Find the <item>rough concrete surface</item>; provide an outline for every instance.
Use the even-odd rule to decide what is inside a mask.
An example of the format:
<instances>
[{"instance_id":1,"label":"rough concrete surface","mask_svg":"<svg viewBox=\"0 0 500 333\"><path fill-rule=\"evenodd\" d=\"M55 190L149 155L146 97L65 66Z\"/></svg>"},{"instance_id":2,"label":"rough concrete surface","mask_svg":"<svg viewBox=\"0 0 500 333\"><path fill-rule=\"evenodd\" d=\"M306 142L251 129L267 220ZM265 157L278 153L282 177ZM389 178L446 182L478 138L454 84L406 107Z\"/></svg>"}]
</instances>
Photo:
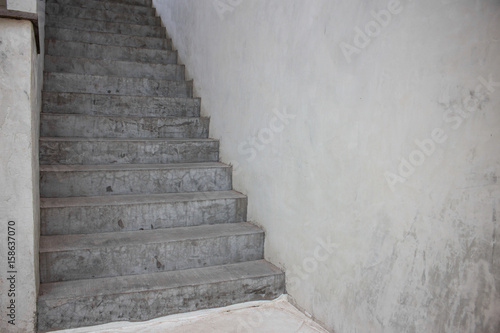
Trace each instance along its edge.
<instances>
[{"instance_id":1,"label":"rough concrete surface","mask_svg":"<svg viewBox=\"0 0 500 333\"><path fill-rule=\"evenodd\" d=\"M234 187L249 195L249 219L261 223L266 231L265 258L287 270L287 291L299 305L336 333L409 333L500 333L500 251L499 240L500 176L500 1L494 0L477 1L461 0L409 0L344 1L262 0L242 1L154 0L154 4L187 70L187 78L195 80L195 95L202 98L202 114L211 117L210 135L221 140L221 161L235 165Z\"/></svg>"},{"instance_id":2,"label":"rough concrete surface","mask_svg":"<svg viewBox=\"0 0 500 333\"><path fill-rule=\"evenodd\" d=\"M207 162L188 164L144 164L104 165L40 165L40 192L42 197L90 196L128 194L170 193L227 190L232 190L231 178L232 174L230 166L221 163Z\"/></svg>"},{"instance_id":3,"label":"rough concrete surface","mask_svg":"<svg viewBox=\"0 0 500 333\"><path fill-rule=\"evenodd\" d=\"M153 8L145 6L138 6L127 4L119 3L112 1L106 1L84 0L47 0L47 3L50 4L55 3L64 6L77 6L83 8L90 8L109 11L116 11L121 13L143 15L155 15L155 11Z\"/></svg>"},{"instance_id":4,"label":"rough concrete surface","mask_svg":"<svg viewBox=\"0 0 500 333\"><path fill-rule=\"evenodd\" d=\"M261 229L249 223L240 223L194 226L179 228L77 235L44 236L40 237L40 283L118 276L143 274L221 265L258 260L263 258L263 248L264 234Z\"/></svg>"},{"instance_id":5,"label":"rough concrete surface","mask_svg":"<svg viewBox=\"0 0 500 333\"><path fill-rule=\"evenodd\" d=\"M76 30L92 31L112 33L148 37L153 37L162 38L166 36L165 28L160 26L149 26L134 24L119 23L89 19L85 19L61 16L53 15L48 15L46 25L48 27L52 27Z\"/></svg>"},{"instance_id":6,"label":"rough concrete surface","mask_svg":"<svg viewBox=\"0 0 500 333\"><path fill-rule=\"evenodd\" d=\"M184 81L184 66L172 64L149 64L138 62L110 60L93 59L80 57L70 58L59 56L55 56L45 55L45 70L52 72L63 72L79 74L108 75L115 76L142 77L156 79L161 79L177 81Z\"/></svg>"},{"instance_id":7,"label":"rough concrete surface","mask_svg":"<svg viewBox=\"0 0 500 333\"><path fill-rule=\"evenodd\" d=\"M92 75L61 73L44 73L44 90L54 92L66 92L85 93L102 94L125 95L153 96L174 97L192 97L192 81L172 81L155 79L122 77Z\"/></svg>"},{"instance_id":8,"label":"rough concrete surface","mask_svg":"<svg viewBox=\"0 0 500 333\"><path fill-rule=\"evenodd\" d=\"M29 21L2 19L0 21L0 187L0 247L0 331L12 333L34 332L36 320L35 314L38 277L38 246L39 224L38 189L38 135L40 103L38 72L43 59L37 58L32 25Z\"/></svg>"},{"instance_id":9,"label":"rough concrete surface","mask_svg":"<svg viewBox=\"0 0 500 333\"><path fill-rule=\"evenodd\" d=\"M160 164L177 163L218 162L218 141L209 139L113 139L106 138L102 139L90 138L48 138L40 137L40 164L114 164L137 163Z\"/></svg>"},{"instance_id":10,"label":"rough concrete surface","mask_svg":"<svg viewBox=\"0 0 500 333\"><path fill-rule=\"evenodd\" d=\"M76 31L76 30L46 27L46 37L52 40L57 39L63 41L92 43L110 46L112 45L138 48L145 47L153 49L171 49L171 40L163 38L146 37L129 35L121 35L112 33ZM50 48L46 49L50 52ZM102 55L105 57L106 53ZM83 51L86 48L82 48Z\"/></svg>"},{"instance_id":11,"label":"rough concrete surface","mask_svg":"<svg viewBox=\"0 0 500 333\"><path fill-rule=\"evenodd\" d=\"M41 203L41 235L73 234L83 234L103 232L139 230L193 226L207 224L230 223L246 221L246 211L247 197L235 191L215 191L213 192L197 192L139 195L131 195L96 197L42 198Z\"/></svg>"},{"instance_id":12,"label":"rough concrete surface","mask_svg":"<svg viewBox=\"0 0 500 333\"><path fill-rule=\"evenodd\" d=\"M191 117L198 117L200 114L200 99L196 98L149 97L139 96L127 96L77 93L66 93L44 92L42 101L45 113L59 113L76 114L99 115L119 115L126 114L130 116L155 116L164 117L168 116Z\"/></svg>"},{"instance_id":13,"label":"rough concrete surface","mask_svg":"<svg viewBox=\"0 0 500 333\"><path fill-rule=\"evenodd\" d=\"M56 56L75 57L82 57L96 59L119 61L129 61L162 64L177 64L177 52L171 50L140 48L133 46L113 46L116 44L120 44L123 39L124 35L106 34L102 40L98 40L93 44L87 44L95 41L91 38L85 39L85 33L77 32L78 37L76 41L54 40L49 40L47 44L47 54ZM71 30L59 29L58 32L68 33L71 39ZM114 44L109 45L100 45L105 42L109 41ZM104 35L92 33L93 38ZM129 39L125 39L125 45L128 45ZM153 42L157 43L158 39L152 39ZM142 43L150 39L145 38L142 41ZM60 39L60 35L55 35ZM161 40L165 43L165 38ZM163 44L159 44L159 47ZM82 40L82 42L77 41Z\"/></svg>"},{"instance_id":14,"label":"rough concrete surface","mask_svg":"<svg viewBox=\"0 0 500 333\"><path fill-rule=\"evenodd\" d=\"M105 116L66 114L43 114L40 119L41 125L40 132L40 136L61 137L104 138L128 138L132 139L143 138L147 138L151 139L156 138L208 138L209 119L205 117L189 117L185 118L177 117L142 117L120 116Z\"/></svg>"},{"instance_id":15,"label":"rough concrete surface","mask_svg":"<svg viewBox=\"0 0 500 333\"><path fill-rule=\"evenodd\" d=\"M252 262L151 274L42 284L38 305L39 315L39 329L43 331L49 327L57 328L67 327L88 326L113 321L133 320L134 321L151 319L159 316L216 307L220 307L241 302L274 299L284 293L284 276L280 270L265 261L261 260Z\"/></svg>"},{"instance_id":16,"label":"rough concrete surface","mask_svg":"<svg viewBox=\"0 0 500 333\"><path fill-rule=\"evenodd\" d=\"M110 20L119 23L127 23L147 25L156 25L160 26L161 22L160 18L155 16L136 15L125 14L125 13L106 10L101 9L83 8L75 6L66 5L62 5L54 3L49 3L46 7L46 14L87 19Z\"/></svg>"}]
</instances>

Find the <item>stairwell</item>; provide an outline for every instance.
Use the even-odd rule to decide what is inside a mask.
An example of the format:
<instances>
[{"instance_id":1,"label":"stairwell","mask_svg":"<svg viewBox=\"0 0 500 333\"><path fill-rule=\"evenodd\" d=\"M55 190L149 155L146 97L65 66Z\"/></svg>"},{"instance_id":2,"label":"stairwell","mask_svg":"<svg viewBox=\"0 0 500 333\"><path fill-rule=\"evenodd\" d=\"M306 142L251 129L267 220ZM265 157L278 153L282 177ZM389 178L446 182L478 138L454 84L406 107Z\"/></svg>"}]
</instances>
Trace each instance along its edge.
<instances>
[{"instance_id":1,"label":"stairwell","mask_svg":"<svg viewBox=\"0 0 500 333\"><path fill-rule=\"evenodd\" d=\"M40 245L40 292L38 302L38 330L45 331L94 325L119 320L137 321L173 314L249 301L275 298L284 292L284 273L263 259L264 231L246 220L247 197L232 189L231 167L219 162L219 142L208 138L209 118L200 117L200 100L193 97L193 83L184 79L184 66L177 64L177 56L149 0L46 0L46 48L40 147L41 232Z\"/></svg>"}]
</instances>

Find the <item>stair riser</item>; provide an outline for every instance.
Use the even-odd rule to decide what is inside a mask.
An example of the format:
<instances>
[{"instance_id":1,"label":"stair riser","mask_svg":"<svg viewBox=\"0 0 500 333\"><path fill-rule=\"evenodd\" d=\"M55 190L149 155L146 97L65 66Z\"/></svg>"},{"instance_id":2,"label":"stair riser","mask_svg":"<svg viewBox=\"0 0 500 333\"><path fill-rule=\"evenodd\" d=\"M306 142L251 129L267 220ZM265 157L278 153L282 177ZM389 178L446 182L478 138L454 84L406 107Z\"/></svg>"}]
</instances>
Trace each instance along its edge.
<instances>
[{"instance_id":1,"label":"stair riser","mask_svg":"<svg viewBox=\"0 0 500 333\"><path fill-rule=\"evenodd\" d=\"M196 168L190 169L156 170L98 171L64 172L41 171L40 185L42 197L56 197L91 196L121 194L173 193L203 191L232 190L230 167L210 168Z\"/></svg>"},{"instance_id":2,"label":"stair riser","mask_svg":"<svg viewBox=\"0 0 500 333\"><path fill-rule=\"evenodd\" d=\"M145 78L179 81L184 81L184 66L171 64L167 65L155 64L148 64L136 62L130 62L106 60L100 60L84 58L77 58L57 57L45 55L45 71L50 72L67 73L97 75L124 76L128 77Z\"/></svg>"},{"instance_id":3,"label":"stair riser","mask_svg":"<svg viewBox=\"0 0 500 333\"><path fill-rule=\"evenodd\" d=\"M48 55L64 57L79 57L93 59L119 61L140 62L144 63L167 64L171 64L175 65L177 62L177 51L146 49L142 49L131 47L124 47L82 43L78 42L72 42L53 40L46 40L46 50Z\"/></svg>"},{"instance_id":4,"label":"stair riser","mask_svg":"<svg viewBox=\"0 0 500 333\"><path fill-rule=\"evenodd\" d=\"M192 82L167 81L163 80L146 79L105 76L100 76L54 73L44 73L44 90L55 92L69 92L99 94L125 95L146 96L181 97L192 97Z\"/></svg>"},{"instance_id":5,"label":"stair riser","mask_svg":"<svg viewBox=\"0 0 500 333\"><path fill-rule=\"evenodd\" d=\"M99 44L105 46L116 46L153 49L162 50L172 50L171 40L169 39L147 37L143 37L105 33L78 31L67 29L62 29L47 27L45 28L46 46L46 51L48 50L50 54L59 55L56 53L51 53L50 45L49 41L53 40L68 41Z\"/></svg>"},{"instance_id":6,"label":"stair riser","mask_svg":"<svg viewBox=\"0 0 500 333\"><path fill-rule=\"evenodd\" d=\"M208 138L209 118L137 118L113 116L107 117L99 117L79 115L71 115L41 114L41 120L40 135L47 137L72 137L95 138Z\"/></svg>"},{"instance_id":7,"label":"stair riser","mask_svg":"<svg viewBox=\"0 0 500 333\"><path fill-rule=\"evenodd\" d=\"M67 17L86 19L92 19L106 21L116 23L125 23L143 25L160 26L161 21L159 17L151 16L133 15L117 12L86 8L82 8L69 6L63 6L56 4L48 4L46 7L46 11L47 15L57 15Z\"/></svg>"},{"instance_id":8,"label":"stair riser","mask_svg":"<svg viewBox=\"0 0 500 333\"><path fill-rule=\"evenodd\" d=\"M84 279L141 274L204 267L263 259L264 233L258 233L252 234L225 236L214 238L189 240L154 244L124 245L111 248L87 249L63 252L40 253L40 279L41 283Z\"/></svg>"},{"instance_id":9,"label":"stair riser","mask_svg":"<svg viewBox=\"0 0 500 333\"><path fill-rule=\"evenodd\" d=\"M84 165L141 163L150 164L187 163L206 162L217 162L219 145L217 141L197 142L141 142L133 141L125 142L115 141L109 142L83 141L48 141L40 140L40 164L44 165L57 164L63 164L67 165L82 164Z\"/></svg>"},{"instance_id":10,"label":"stair riser","mask_svg":"<svg viewBox=\"0 0 500 333\"><path fill-rule=\"evenodd\" d=\"M246 221L247 198L238 198L236 199L226 199L195 201L182 201L176 202L118 205L109 205L85 207L75 207L41 208L41 235L86 234L93 233L126 231L195 226L211 224L233 223Z\"/></svg>"},{"instance_id":11,"label":"stair riser","mask_svg":"<svg viewBox=\"0 0 500 333\"><path fill-rule=\"evenodd\" d=\"M42 109L46 113L84 114L91 115L118 115L141 116L157 116L200 117L200 99L181 99L156 97L124 96L81 94L43 92Z\"/></svg>"},{"instance_id":12,"label":"stair riser","mask_svg":"<svg viewBox=\"0 0 500 333\"><path fill-rule=\"evenodd\" d=\"M129 14L142 15L155 15L155 10L150 6L145 6L141 5L139 6L123 3L112 1L100 1L78 0L47 0L47 4L58 4L62 6L75 6L84 8L88 8L111 11Z\"/></svg>"},{"instance_id":13,"label":"stair riser","mask_svg":"<svg viewBox=\"0 0 500 333\"><path fill-rule=\"evenodd\" d=\"M226 281L215 283L141 292L131 292L124 294L97 296L84 298L65 299L58 301L38 301L38 326L39 330L70 328L84 326L88 326L123 320L138 321L143 321L166 315L225 306L242 302L273 299L284 293L284 275L273 275L254 278L244 278L237 280Z\"/></svg>"},{"instance_id":14,"label":"stair riser","mask_svg":"<svg viewBox=\"0 0 500 333\"><path fill-rule=\"evenodd\" d=\"M166 35L164 27L152 26L136 25L121 23L114 23L110 22L81 19L61 16L49 15L46 18L46 26L66 29L101 32L121 34L150 37L157 37L164 38Z\"/></svg>"}]
</instances>

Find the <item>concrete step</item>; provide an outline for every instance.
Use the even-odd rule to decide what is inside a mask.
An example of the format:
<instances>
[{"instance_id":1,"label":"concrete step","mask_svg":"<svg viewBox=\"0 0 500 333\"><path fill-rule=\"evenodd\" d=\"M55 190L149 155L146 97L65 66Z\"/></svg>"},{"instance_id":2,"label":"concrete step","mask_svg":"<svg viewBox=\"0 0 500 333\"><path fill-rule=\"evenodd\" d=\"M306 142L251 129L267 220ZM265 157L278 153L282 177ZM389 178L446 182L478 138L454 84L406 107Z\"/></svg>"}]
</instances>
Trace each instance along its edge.
<instances>
[{"instance_id":1,"label":"concrete step","mask_svg":"<svg viewBox=\"0 0 500 333\"><path fill-rule=\"evenodd\" d=\"M192 81L173 81L142 78L135 78L108 76L88 75L65 73L46 73L44 75L44 91L61 92L68 92L117 95L152 96L175 97L192 97Z\"/></svg>"},{"instance_id":2,"label":"concrete step","mask_svg":"<svg viewBox=\"0 0 500 333\"><path fill-rule=\"evenodd\" d=\"M46 26L60 28L77 30L78 31L88 31L103 32L121 34L148 37L157 37L164 38L166 34L165 28L160 26L149 26L124 23L118 23L88 19L84 19L69 17L54 15L46 15Z\"/></svg>"},{"instance_id":3,"label":"concrete step","mask_svg":"<svg viewBox=\"0 0 500 333\"><path fill-rule=\"evenodd\" d=\"M146 25L161 26L161 21L159 17L148 15L133 15L129 13L124 13L100 9L84 8L73 6L61 5L54 3L50 3L46 5L46 11L47 15L57 15L59 16L106 21L118 23L126 23L142 25Z\"/></svg>"},{"instance_id":4,"label":"concrete step","mask_svg":"<svg viewBox=\"0 0 500 333\"><path fill-rule=\"evenodd\" d=\"M92 59L135 62L161 64L177 64L177 52L169 50L143 49L134 47L128 47L112 46L87 43L62 41L56 40L46 40L46 56L79 57Z\"/></svg>"},{"instance_id":5,"label":"concrete step","mask_svg":"<svg viewBox=\"0 0 500 333\"><path fill-rule=\"evenodd\" d=\"M176 228L135 231L74 235L40 236L40 283L152 273L220 265L263 259L264 231L256 226L246 222L237 223L206 225Z\"/></svg>"},{"instance_id":6,"label":"concrete step","mask_svg":"<svg viewBox=\"0 0 500 333\"><path fill-rule=\"evenodd\" d=\"M124 13L138 15L147 15L154 16L156 12L154 8L150 6L139 5L141 6L131 5L121 1L83 0L47 0L47 4L58 4L62 6L78 6L76 7L95 9Z\"/></svg>"},{"instance_id":7,"label":"concrete step","mask_svg":"<svg viewBox=\"0 0 500 333\"><path fill-rule=\"evenodd\" d=\"M99 0L99 1L110 4L116 4L136 6L148 7L152 7L152 0ZM76 4L81 3L80 1L76 1L72 0L74 1L70 1L67 3L72 3L72 2ZM48 0L49 4L51 2L56 2L54 1Z\"/></svg>"},{"instance_id":8,"label":"concrete step","mask_svg":"<svg viewBox=\"0 0 500 333\"><path fill-rule=\"evenodd\" d=\"M45 71L50 72L66 73L85 74L111 76L119 76L143 78L159 79L177 81L184 81L184 66L171 64L151 64L139 62L135 62L82 58L45 55Z\"/></svg>"},{"instance_id":9,"label":"concrete step","mask_svg":"<svg viewBox=\"0 0 500 333\"><path fill-rule=\"evenodd\" d=\"M247 207L247 197L240 193L233 191L215 191L209 192L174 193L141 195L123 195L88 197L48 198L41 198L41 235L81 234L126 231L195 226L209 224L233 223L246 221Z\"/></svg>"},{"instance_id":10,"label":"concrete step","mask_svg":"<svg viewBox=\"0 0 500 333\"><path fill-rule=\"evenodd\" d=\"M209 162L217 162L219 145L218 140L204 139L117 139L74 138L66 137L60 138L40 137L39 158L41 164L62 164L66 165L81 164L87 165L139 163L150 164L186 163Z\"/></svg>"},{"instance_id":11,"label":"concrete step","mask_svg":"<svg viewBox=\"0 0 500 333\"><path fill-rule=\"evenodd\" d=\"M104 0L106 1L114 3L122 4L126 4L140 6L152 7L152 0Z\"/></svg>"},{"instance_id":12,"label":"concrete step","mask_svg":"<svg viewBox=\"0 0 500 333\"><path fill-rule=\"evenodd\" d=\"M210 163L162 164L133 164L111 165L40 165L40 172L41 176L40 185L41 197L101 196L106 195L159 193L170 193L218 191L232 190L232 170L230 166L221 163L209 162Z\"/></svg>"},{"instance_id":13,"label":"concrete step","mask_svg":"<svg viewBox=\"0 0 500 333\"><path fill-rule=\"evenodd\" d=\"M171 39L151 37L146 37L97 32L76 31L76 30L45 27L46 47L46 52L49 51L49 54L58 55L64 55L66 54L55 53L48 47L52 40L68 41L97 44L105 46L116 46L163 50L172 50L172 44ZM64 48L58 51L61 52ZM70 51L76 52L71 49Z\"/></svg>"},{"instance_id":14,"label":"concrete step","mask_svg":"<svg viewBox=\"0 0 500 333\"><path fill-rule=\"evenodd\" d=\"M44 113L58 113L100 115L118 115L141 116L148 117L152 116L165 117L169 116L186 117L200 117L200 98L180 98L158 97L106 95L95 94L71 93L43 92L42 107Z\"/></svg>"},{"instance_id":15,"label":"concrete step","mask_svg":"<svg viewBox=\"0 0 500 333\"><path fill-rule=\"evenodd\" d=\"M209 118L198 118L192 117L188 118L172 117L142 117L120 116L101 116L66 114L49 114L42 113L40 119L40 135L50 137L70 137L93 138L164 138L208 138Z\"/></svg>"},{"instance_id":16,"label":"concrete step","mask_svg":"<svg viewBox=\"0 0 500 333\"><path fill-rule=\"evenodd\" d=\"M285 278L283 273L275 266L263 260L226 265L167 272L118 277L41 284L38 302L38 330L52 330L94 325L115 321L141 321L167 315L223 306L249 301L273 299L284 293Z\"/></svg>"}]
</instances>

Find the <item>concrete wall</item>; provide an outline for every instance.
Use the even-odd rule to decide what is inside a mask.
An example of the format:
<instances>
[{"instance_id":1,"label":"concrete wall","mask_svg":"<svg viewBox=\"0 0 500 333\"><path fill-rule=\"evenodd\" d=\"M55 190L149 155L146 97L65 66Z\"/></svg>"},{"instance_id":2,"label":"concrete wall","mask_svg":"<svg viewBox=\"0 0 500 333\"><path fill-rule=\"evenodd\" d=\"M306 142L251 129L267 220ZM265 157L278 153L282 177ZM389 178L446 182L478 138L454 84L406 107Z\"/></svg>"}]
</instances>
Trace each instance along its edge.
<instances>
[{"instance_id":1,"label":"concrete wall","mask_svg":"<svg viewBox=\"0 0 500 333\"><path fill-rule=\"evenodd\" d=\"M266 258L286 270L288 292L302 308L335 332L500 332L500 254L498 216L500 209L500 61L500 2L496 0L349 1L253 0L155 0L154 2L189 74L195 81L196 94L202 98L203 114L211 116L211 137L221 138L221 160L235 165L234 187L249 195L249 218L266 229Z\"/></svg>"},{"instance_id":2,"label":"concrete wall","mask_svg":"<svg viewBox=\"0 0 500 333\"><path fill-rule=\"evenodd\" d=\"M6 0L7 5L7 9L11 10L27 12L32 13L37 13L37 0ZM43 1L39 0L41 3L45 3Z\"/></svg>"},{"instance_id":3,"label":"concrete wall","mask_svg":"<svg viewBox=\"0 0 500 333\"><path fill-rule=\"evenodd\" d=\"M37 56L32 23L28 21L5 19L0 19L0 190L0 237L2 241L0 245L0 332L34 332L36 327L36 301L38 290L39 194L38 148L39 128L39 120L43 66L43 1L40 9L42 52ZM7 243L9 230L14 239L10 239L13 243ZM15 262L11 268L9 262L14 253ZM12 313L12 300L16 309ZM10 224L14 229L8 229Z\"/></svg>"}]
</instances>

